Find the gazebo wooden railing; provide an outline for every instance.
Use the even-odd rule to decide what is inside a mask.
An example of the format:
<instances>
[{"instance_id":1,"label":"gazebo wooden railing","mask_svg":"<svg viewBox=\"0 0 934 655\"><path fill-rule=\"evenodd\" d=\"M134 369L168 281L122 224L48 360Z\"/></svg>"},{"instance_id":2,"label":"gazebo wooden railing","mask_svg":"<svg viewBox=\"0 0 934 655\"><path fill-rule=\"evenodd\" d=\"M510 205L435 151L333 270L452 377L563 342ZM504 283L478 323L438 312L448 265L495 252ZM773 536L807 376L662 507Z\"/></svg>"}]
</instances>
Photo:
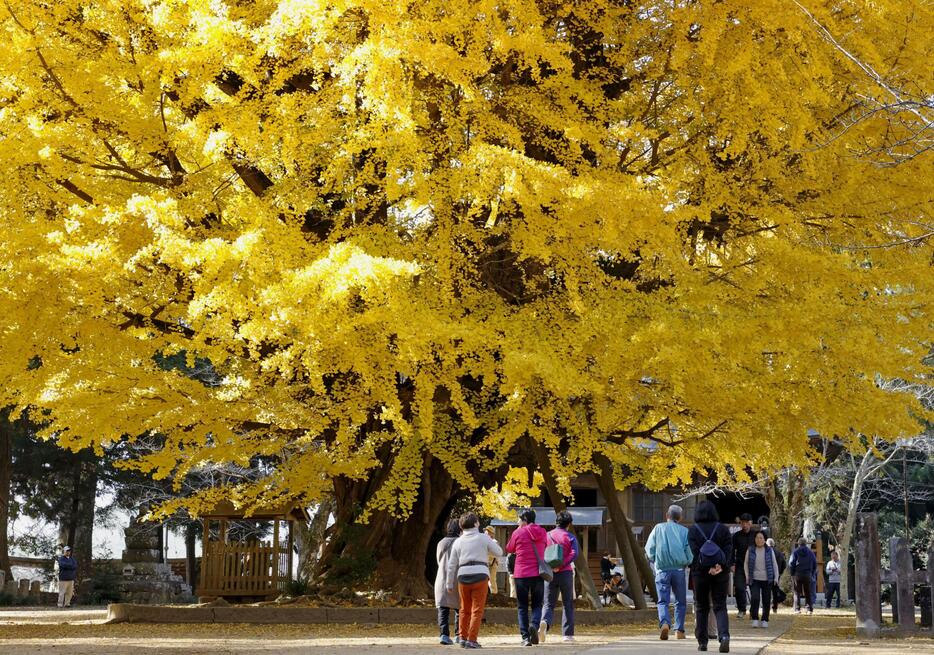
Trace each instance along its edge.
<instances>
[{"instance_id":1,"label":"gazebo wooden railing","mask_svg":"<svg viewBox=\"0 0 934 655\"><path fill-rule=\"evenodd\" d=\"M198 589L198 597L274 597L280 594L292 579L294 535L294 522L308 520L308 515L302 507L288 506L273 508L256 508L247 516L242 508L236 508L228 501L222 501L212 510L203 514L204 530L202 549L200 583ZM246 542L228 541L228 528L231 521L270 522L272 527L271 542L262 542L254 539ZM283 521L287 528L284 540L281 536L280 525ZM216 530L210 527L216 524Z\"/></svg>"},{"instance_id":2,"label":"gazebo wooden railing","mask_svg":"<svg viewBox=\"0 0 934 655\"><path fill-rule=\"evenodd\" d=\"M283 590L291 578L288 568L289 556L287 549L263 543L245 544L210 542L203 554L200 594L206 596L265 596L276 595Z\"/></svg>"}]
</instances>

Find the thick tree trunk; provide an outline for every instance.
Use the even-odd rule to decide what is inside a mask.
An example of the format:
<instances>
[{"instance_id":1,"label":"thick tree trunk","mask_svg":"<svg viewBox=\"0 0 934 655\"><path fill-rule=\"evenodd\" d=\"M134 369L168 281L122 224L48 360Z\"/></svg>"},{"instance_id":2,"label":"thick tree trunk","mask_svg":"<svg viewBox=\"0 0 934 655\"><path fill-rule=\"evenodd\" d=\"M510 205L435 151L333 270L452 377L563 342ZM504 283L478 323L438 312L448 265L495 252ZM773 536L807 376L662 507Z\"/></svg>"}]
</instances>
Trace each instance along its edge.
<instances>
[{"instance_id":1,"label":"thick tree trunk","mask_svg":"<svg viewBox=\"0 0 934 655\"><path fill-rule=\"evenodd\" d=\"M12 472L12 426L5 415L0 417L0 571L4 572L6 581L12 580L11 564L9 558L9 545L8 538L11 478Z\"/></svg>"},{"instance_id":2,"label":"thick tree trunk","mask_svg":"<svg viewBox=\"0 0 934 655\"><path fill-rule=\"evenodd\" d=\"M801 515L804 504L804 479L797 470L788 470L779 477L773 479L765 486L764 493L770 509L770 535L788 559L801 529ZM782 577L779 584L783 590L790 594L792 584L790 573Z\"/></svg>"},{"instance_id":3,"label":"thick tree trunk","mask_svg":"<svg viewBox=\"0 0 934 655\"><path fill-rule=\"evenodd\" d=\"M536 448L539 467L542 473L547 491L552 501L556 513L566 510L566 505L563 497L559 491L555 477L549 461L547 452L542 444L537 443ZM579 549L575 562L576 571L581 583L583 593L594 609L599 610L603 609L600 599L589 568L589 563L582 549Z\"/></svg>"},{"instance_id":4,"label":"thick tree trunk","mask_svg":"<svg viewBox=\"0 0 934 655\"><path fill-rule=\"evenodd\" d=\"M93 532L97 485L97 474L93 463L87 463L81 455L76 455L72 480L72 495L68 513L60 523L59 538L61 545L70 545L78 566L77 581L90 577L93 572Z\"/></svg>"},{"instance_id":5,"label":"thick tree trunk","mask_svg":"<svg viewBox=\"0 0 934 655\"><path fill-rule=\"evenodd\" d=\"M620 548L629 584L632 590L636 609L645 609L647 606L643 592L645 585L636 557L630 537L631 528L620 503L615 485L615 480L612 463L602 455L595 458L600 470L596 477L602 493L605 497L612 521L617 541Z\"/></svg>"},{"instance_id":6,"label":"thick tree trunk","mask_svg":"<svg viewBox=\"0 0 934 655\"><path fill-rule=\"evenodd\" d=\"M654 582L655 578L655 574L651 564L649 562L644 549L638 542L627 520L627 528L626 533L629 539L636 563L640 571L640 575L645 582L646 587L653 601L658 602L658 597L657 590Z\"/></svg>"},{"instance_id":7,"label":"thick tree trunk","mask_svg":"<svg viewBox=\"0 0 934 655\"><path fill-rule=\"evenodd\" d=\"M296 526L296 538L298 549L298 578L302 580L309 580L315 577L326 534L328 520L334 507L334 502L332 498L325 498L319 502L312 520L307 523L301 523Z\"/></svg>"},{"instance_id":8,"label":"thick tree trunk","mask_svg":"<svg viewBox=\"0 0 934 655\"><path fill-rule=\"evenodd\" d=\"M426 576L428 549L433 534L450 511L454 500L454 482L440 462L426 453L422 477L423 482L421 491L407 520L398 519L382 511L374 512L366 524L359 523L357 519L361 510L378 490L389 467L385 466L372 479L363 481L339 478L335 480L335 524L319 564L317 579L326 585L353 586L390 590L404 597L426 598L431 595L429 582Z\"/></svg>"},{"instance_id":9,"label":"thick tree trunk","mask_svg":"<svg viewBox=\"0 0 934 655\"><path fill-rule=\"evenodd\" d=\"M849 578L848 574L849 564L849 556L853 546L853 539L860 499L868 465L873 456L871 451L867 451L861 460L855 474L848 505L842 538L838 546L840 553L841 577L840 597L843 604L849 603Z\"/></svg>"}]
</instances>

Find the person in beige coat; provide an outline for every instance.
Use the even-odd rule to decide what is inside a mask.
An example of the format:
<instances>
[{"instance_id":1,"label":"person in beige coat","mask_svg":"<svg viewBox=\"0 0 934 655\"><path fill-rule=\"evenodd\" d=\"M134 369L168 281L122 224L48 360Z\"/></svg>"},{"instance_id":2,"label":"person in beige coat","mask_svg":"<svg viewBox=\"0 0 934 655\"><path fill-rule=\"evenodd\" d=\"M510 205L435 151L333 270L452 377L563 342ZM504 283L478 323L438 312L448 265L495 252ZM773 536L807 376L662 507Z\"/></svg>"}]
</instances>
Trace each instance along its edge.
<instances>
[{"instance_id":1,"label":"person in beige coat","mask_svg":"<svg viewBox=\"0 0 934 655\"><path fill-rule=\"evenodd\" d=\"M438 567L434 585L435 604L438 610L438 623L440 634L440 645L450 645L456 643L451 637L451 621L453 617L453 629L457 643L459 643L458 628L458 614L460 606L459 593L447 590L446 579L449 559L454 543L461 533L460 527L457 519L451 519L448 524L446 535L438 544L436 552Z\"/></svg>"}]
</instances>

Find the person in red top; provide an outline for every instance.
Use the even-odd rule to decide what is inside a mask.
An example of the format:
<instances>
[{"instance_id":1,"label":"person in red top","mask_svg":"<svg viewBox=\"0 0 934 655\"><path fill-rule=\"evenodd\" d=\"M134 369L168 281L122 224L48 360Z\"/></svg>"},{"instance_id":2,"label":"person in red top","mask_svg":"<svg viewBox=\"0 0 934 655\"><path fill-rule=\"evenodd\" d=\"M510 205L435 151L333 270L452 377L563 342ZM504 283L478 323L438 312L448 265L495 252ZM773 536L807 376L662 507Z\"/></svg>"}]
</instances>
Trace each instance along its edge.
<instances>
[{"instance_id":1,"label":"person in red top","mask_svg":"<svg viewBox=\"0 0 934 655\"><path fill-rule=\"evenodd\" d=\"M562 631L564 641L569 642L574 641L574 569L573 565L578 553L577 539L571 531L573 517L568 511L562 511L556 515L556 528L548 533L548 543L560 544L563 548L563 564L554 570L553 580L545 583L545 599L543 617L538 629L539 642L544 642L548 631L553 623L553 615L559 591L563 602Z\"/></svg>"},{"instance_id":2,"label":"person in red top","mask_svg":"<svg viewBox=\"0 0 934 655\"><path fill-rule=\"evenodd\" d=\"M547 532L535 522L536 515L533 509L524 509L519 514L518 529L514 531L506 547L507 553L515 553L514 576L517 598L519 627L523 646L530 646L538 643L538 630L529 628L540 624L542 615L544 591L544 582L539 573L539 562L544 555L547 539Z\"/></svg>"}]
</instances>

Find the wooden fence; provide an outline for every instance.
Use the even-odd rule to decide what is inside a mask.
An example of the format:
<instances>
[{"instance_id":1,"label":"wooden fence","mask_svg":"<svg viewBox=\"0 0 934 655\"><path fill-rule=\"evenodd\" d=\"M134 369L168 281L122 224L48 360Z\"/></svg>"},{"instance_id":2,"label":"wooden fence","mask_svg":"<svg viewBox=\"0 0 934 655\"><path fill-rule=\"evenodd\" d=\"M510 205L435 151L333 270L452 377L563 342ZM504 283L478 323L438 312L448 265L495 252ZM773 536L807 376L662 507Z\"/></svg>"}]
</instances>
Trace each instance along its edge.
<instances>
[{"instance_id":1,"label":"wooden fence","mask_svg":"<svg viewBox=\"0 0 934 655\"><path fill-rule=\"evenodd\" d=\"M199 596L277 596L291 578L287 569L288 554L285 548L260 543L242 544L234 544L219 542L208 542L202 555L201 584L199 588Z\"/></svg>"},{"instance_id":2,"label":"wooden fence","mask_svg":"<svg viewBox=\"0 0 934 655\"><path fill-rule=\"evenodd\" d=\"M904 631L922 631L915 621L915 606L914 602L915 586L927 586L929 591L924 600L930 606L922 609L934 611L930 604L934 602L934 543L928 550L928 570L915 570L907 539L903 537L893 537L889 542L891 569L881 569L881 546L878 534L878 521L876 513L860 513L858 517L856 572L857 585L856 592L857 632L865 636L878 636L882 630L881 587L883 583L892 585L892 602L898 629Z\"/></svg>"}]
</instances>

